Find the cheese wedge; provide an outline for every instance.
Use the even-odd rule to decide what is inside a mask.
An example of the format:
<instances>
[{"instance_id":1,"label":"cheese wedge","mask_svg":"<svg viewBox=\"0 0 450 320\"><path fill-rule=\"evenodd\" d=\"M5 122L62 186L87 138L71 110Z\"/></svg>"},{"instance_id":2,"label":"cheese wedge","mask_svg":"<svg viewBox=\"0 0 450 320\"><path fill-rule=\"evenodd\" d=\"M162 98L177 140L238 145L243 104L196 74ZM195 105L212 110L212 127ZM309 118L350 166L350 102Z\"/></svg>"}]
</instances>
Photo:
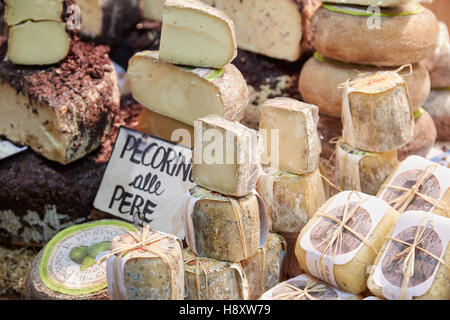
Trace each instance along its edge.
<instances>
[{"instance_id":1,"label":"cheese wedge","mask_svg":"<svg viewBox=\"0 0 450 320\"><path fill-rule=\"evenodd\" d=\"M261 109L260 126L260 132L265 142L266 150L262 160L273 167L288 171L292 173L301 174L305 174L313 171L317 168L321 149L320 140L317 132L318 116L318 110L317 106L306 104L290 98L275 98L265 102Z\"/></svg>"},{"instance_id":2,"label":"cheese wedge","mask_svg":"<svg viewBox=\"0 0 450 320\"><path fill-rule=\"evenodd\" d=\"M229 120L238 121L242 119L245 106L248 102L248 88L242 75L237 68L230 64L223 69L210 69L181 67L161 61L157 51L146 51L135 54L130 60L128 70L128 77L130 88L134 98L149 109L182 122L193 127L195 120L211 114L215 114Z\"/></svg>"},{"instance_id":3,"label":"cheese wedge","mask_svg":"<svg viewBox=\"0 0 450 320\"><path fill-rule=\"evenodd\" d=\"M444 141L450 141L450 88L443 90L432 90L430 95L424 106L424 108L429 114L433 119L436 126L437 132L437 139Z\"/></svg>"},{"instance_id":4,"label":"cheese wedge","mask_svg":"<svg viewBox=\"0 0 450 320\"><path fill-rule=\"evenodd\" d=\"M404 146L397 150L399 160L403 160L407 157L411 155L418 155L423 157L427 157L428 153L434 145L436 141L437 135L437 127L434 122L433 119L428 112L421 108L419 108L414 114L415 122L414 135L410 142ZM444 123L444 128L450 124Z\"/></svg>"},{"instance_id":5,"label":"cheese wedge","mask_svg":"<svg viewBox=\"0 0 450 320\"><path fill-rule=\"evenodd\" d=\"M307 274L302 274L279 284L264 293L260 299L261 300L363 300L360 295L351 294L328 285L325 283Z\"/></svg>"},{"instance_id":6,"label":"cheese wedge","mask_svg":"<svg viewBox=\"0 0 450 320\"><path fill-rule=\"evenodd\" d=\"M158 231L150 230L147 238L142 238L146 229L128 234L122 234L115 237L112 241L110 255L107 259L107 272L108 292L111 300L184 300L184 275L183 250L181 241L175 236L163 233ZM115 255L113 250L120 250L129 246L135 245L143 239L149 242L146 246L147 250L140 248L126 251L126 254L121 255L122 251L118 251Z\"/></svg>"},{"instance_id":7,"label":"cheese wedge","mask_svg":"<svg viewBox=\"0 0 450 320\"><path fill-rule=\"evenodd\" d=\"M336 151L336 178L337 186L342 190L356 190L371 195L376 195L382 184L397 164L397 150L380 153L365 152L354 148L346 144L342 140L337 144Z\"/></svg>"},{"instance_id":8,"label":"cheese wedge","mask_svg":"<svg viewBox=\"0 0 450 320\"><path fill-rule=\"evenodd\" d=\"M378 152L385 152L399 148L405 145L412 139L414 132L414 118L407 85L401 76L396 72L387 71L368 74L362 74L343 84L345 88L342 114L343 126L343 138L347 144L363 151Z\"/></svg>"},{"instance_id":9,"label":"cheese wedge","mask_svg":"<svg viewBox=\"0 0 450 320\"><path fill-rule=\"evenodd\" d=\"M373 17L373 12L365 7L345 5L324 4L313 17L311 23L311 32L314 48L325 56L344 62L382 66L398 66L411 63L417 63L431 56L438 43L438 22L434 14L428 9L421 7L403 7L382 9L379 15Z\"/></svg>"},{"instance_id":10,"label":"cheese wedge","mask_svg":"<svg viewBox=\"0 0 450 320\"><path fill-rule=\"evenodd\" d=\"M397 220L399 213L382 200L366 194L354 191L344 191L329 199L317 212L302 230L297 240L295 251L298 262L304 271L317 277L334 286L351 293L357 294L366 291L366 268L372 264L383 242L386 235ZM351 228L352 232L345 228L339 228L338 221Z\"/></svg>"},{"instance_id":11,"label":"cheese wedge","mask_svg":"<svg viewBox=\"0 0 450 320\"><path fill-rule=\"evenodd\" d=\"M107 54L105 47L97 47L77 40L72 47L72 52L58 65L45 68L34 68L20 67L5 61L0 63L0 109L2 116L0 123L0 135L4 135L11 141L27 145L45 158L65 164L72 162L86 155L97 148L101 143L104 135L109 133L113 121L114 115L118 110L120 102L120 97L117 81L117 76L112 63Z\"/></svg>"},{"instance_id":12,"label":"cheese wedge","mask_svg":"<svg viewBox=\"0 0 450 320\"><path fill-rule=\"evenodd\" d=\"M140 131L165 140L180 144L189 148L193 148L194 142L194 128L181 122L152 111L144 107L139 117L139 123L138 127Z\"/></svg>"},{"instance_id":13,"label":"cheese wedge","mask_svg":"<svg viewBox=\"0 0 450 320\"><path fill-rule=\"evenodd\" d=\"M273 287L280 282L281 270L281 265L285 255L286 249L286 240L281 236L271 232L268 237L266 245L262 248L260 248L256 254L249 258L240 262L241 265L248 281L249 289L249 300L257 300L263 293Z\"/></svg>"},{"instance_id":14,"label":"cheese wedge","mask_svg":"<svg viewBox=\"0 0 450 320\"><path fill-rule=\"evenodd\" d=\"M188 246L199 256L225 261L237 262L249 257L257 252L260 242L265 243L268 228L264 231L262 227L264 218L262 213L263 208L254 194L239 198L227 197L200 187L194 187L189 191L184 200L182 216L184 221Z\"/></svg>"},{"instance_id":15,"label":"cheese wedge","mask_svg":"<svg viewBox=\"0 0 450 320\"><path fill-rule=\"evenodd\" d=\"M262 151L262 145L261 140L257 132L237 122L229 121L215 115L210 115L195 122L194 128L195 132L194 141L194 160L192 174L195 183L203 187L223 194L240 197L250 194L254 188L256 184L258 176L258 166L260 162L259 156Z\"/></svg>"},{"instance_id":16,"label":"cheese wedge","mask_svg":"<svg viewBox=\"0 0 450 320\"><path fill-rule=\"evenodd\" d=\"M317 105L319 108L319 113L333 117L341 118L343 96L344 90L338 86L347 80L355 77L360 73L383 71L393 71L399 67L391 67L379 68L371 66L343 63L333 59L327 58L316 52L305 64L301 70L298 87L305 102ZM412 74L405 73L400 75L406 82L410 96L412 106L415 111L424 104L430 92L430 78L426 68L421 64L413 64Z\"/></svg>"},{"instance_id":17,"label":"cheese wedge","mask_svg":"<svg viewBox=\"0 0 450 320\"><path fill-rule=\"evenodd\" d=\"M450 248L449 244L450 224L450 219L421 211L405 211L400 217L385 239L372 267L367 282L369 290L376 296L390 300L450 300L450 272L448 268L450 261ZM416 238L418 242L416 248L412 248L416 253L409 257L411 262L407 263L406 256L411 251L411 247L403 243L414 243ZM413 266L412 273L408 281L404 271L405 262L408 266Z\"/></svg>"},{"instance_id":18,"label":"cheese wedge","mask_svg":"<svg viewBox=\"0 0 450 320\"><path fill-rule=\"evenodd\" d=\"M185 289L186 294L185 297L186 300L248 300L249 294L249 287L245 272L240 264L216 260L197 256L191 249L187 248L184 251L184 268L186 288Z\"/></svg>"},{"instance_id":19,"label":"cheese wedge","mask_svg":"<svg viewBox=\"0 0 450 320\"><path fill-rule=\"evenodd\" d=\"M70 43L70 39L69 35L66 31L66 25L64 22L52 21L42 21L36 22L28 21L24 23L10 27L9 32L9 39L7 56L11 62L21 65L48 65L58 63L66 57L69 51Z\"/></svg>"},{"instance_id":20,"label":"cheese wedge","mask_svg":"<svg viewBox=\"0 0 450 320\"><path fill-rule=\"evenodd\" d=\"M271 226L271 231L278 232L299 232L313 215L318 208L325 202L325 194L319 168L308 174L302 175L292 174L284 171L266 167L258 179L257 191L263 199L266 205Z\"/></svg>"},{"instance_id":21,"label":"cheese wedge","mask_svg":"<svg viewBox=\"0 0 450 320\"><path fill-rule=\"evenodd\" d=\"M224 13L197 0L166 0L164 7L164 11L160 47L160 59L170 63L199 67L214 68L223 68L233 60L237 54L237 46L233 23Z\"/></svg>"},{"instance_id":22,"label":"cheese wedge","mask_svg":"<svg viewBox=\"0 0 450 320\"><path fill-rule=\"evenodd\" d=\"M65 0L41 0L37 1L23 0L5 0L5 20L7 24L11 26L14 25L19 24L28 20L39 21L45 20L62 21L63 16L65 15L63 5Z\"/></svg>"}]
</instances>

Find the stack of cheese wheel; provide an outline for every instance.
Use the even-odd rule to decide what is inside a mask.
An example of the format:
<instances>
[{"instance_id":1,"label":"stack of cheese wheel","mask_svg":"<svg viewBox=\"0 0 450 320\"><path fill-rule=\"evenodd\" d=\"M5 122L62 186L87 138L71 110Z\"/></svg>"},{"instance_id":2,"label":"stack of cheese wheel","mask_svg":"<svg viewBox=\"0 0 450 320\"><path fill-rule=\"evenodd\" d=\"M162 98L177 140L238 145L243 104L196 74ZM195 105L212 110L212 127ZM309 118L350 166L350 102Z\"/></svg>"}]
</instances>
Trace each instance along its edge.
<instances>
[{"instance_id":1,"label":"stack of cheese wheel","mask_svg":"<svg viewBox=\"0 0 450 320\"><path fill-rule=\"evenodd\" d=\"M320 131L323 137L324 151L322 155L326 160L340 150L341 159L336 159L336 171L346 169L354 169L363 166L354 154L381 160L388 156L380 153L397 150L399 160L411 154L426 155L436 139L436 129L430 116L421 108L430 94L430 77L422 61L433 55L438 42L439 27L437 19L431 11L421 6L418 1L401 1L340 0L324 2L312 18L310 31L316 53L305 64L300 74L299 89L305 102L319 105L319 111L325 118L320 120L333 123L338 130L330 134L329 126L323 125L324 131ZM367 110L369 101L389 99L399 87L394 85L394 79L390 78L391 86L386 82L383 88L379 87L376 93L367 88L357 93L348 88L355 77L389 71L399 71L400 77L395 80L402 87L411 107L411 111L406 110L401 116L416 117L415 122L407 124L407 132L415 134L406 136L395 143L389 143L381 148L374 148L376 145L352 144L344 134L344 141L350 148L340 148L341 144L335 146L341 133L339 129L341 120L345 115L344 105L348 95L350 113L354 116L345 123L352 126L362 126L357 139L362 141L366 138L372 139L375 131L397 131L391 125L393 121L400 121L389 116L390 120L375 119L384 113L399 108L394 103L389 110L382 111L378 105L373 107L378 111L372 114L376 118L369 119L355 113L354 103L366 104L363 114L372 115ZM344 190L360 185L358 181L339 181L339 177L349 176L348 171L338 173L336 184ZM370 176L377 175L378 187L388 173L384 168L382 172L370 172ZM357 190L373 194L373 190L361 187ZM370 128L379 121L384 121L379 128ZM410 69L399 70L400 66L411 65ZM351 173L363 180L364 174ZM358 102L351 100L358 94ZM340 85L348 80L347 86ZM360 181L363 185L368 181ZM381 73L376 80L381 79ZM360 96L365 91L365 97ZM331 148L336 150L330 153Z\"/></svg>"},{"instance_id":2,"label":"stack of cheese wheel","mask_svg":"<svg viewBox=\"0 0 450 320\"><path fill-rule=\"evenodd\" d=\"M293 256L294 244L298 234L314 213L322 204L325 200L324 190L318 164L321 147L317 129L318 119L318 107L288 98L275 98L267 101L261 108L260 125L260 132L265 142L265 152L262 157L263 163L268 166L264 168L258 180L257 190L263 199L268 209L271 231L280 233L286 238L288 255L283 270L283 279L297 275L301 272Z\"/></svg>"},{"instance_id":3,"label":"stack of cheese wheel","mask_svg":"<svg viewBox=\"0 0 450 320\"><path fill-rule=\"evenodd\" d=\"M450 141L450 45L448 28L443 21L439 23L440 29L439 44L433 56L427 60L425 65L429 71L430 75L432 89L429 97L424 106L434 120L436 125L438 140L446 141Z\"/></svg>"}]
</instances>

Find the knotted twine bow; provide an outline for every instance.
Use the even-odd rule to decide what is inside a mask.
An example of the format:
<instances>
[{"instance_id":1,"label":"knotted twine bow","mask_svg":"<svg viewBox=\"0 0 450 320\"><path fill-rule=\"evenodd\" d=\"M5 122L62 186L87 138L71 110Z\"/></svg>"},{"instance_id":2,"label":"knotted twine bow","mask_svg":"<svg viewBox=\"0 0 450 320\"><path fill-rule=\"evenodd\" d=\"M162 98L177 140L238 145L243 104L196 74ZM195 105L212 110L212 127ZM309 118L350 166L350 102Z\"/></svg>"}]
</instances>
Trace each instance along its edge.
<instances>
[{"instance_id":1,"label":"knotted twine bow","mask_svg":"<svg viewBox=\"0 0 450 320\"><path fill-rule=\"evenodd\" d=\"M280 285L284 286L293 290L293 292L283 293L278 295L274 297L274 300L301 300L305 298L308 300L320 300L313 297L310 293L316 293L325 292L325 286L310 279L304 289L298 288L286 282Z\"/></svg>"},{"instance_id":2,"label":"knotted twine bow","mask_svg":"<svg viewBox=\"0 0 450 320\"><path fill-rule=\"evenodd\" d=\"M450 209L448 204L440 199L436 199L432 197L426 195L419 192L420 187L433 175L434 171L438 168L438 164L430 164L422 171L413 187L409 189L404 187L393 185L381 185L384 187L401 191L407 191L403 194L389 202L389 206L390 205L400 213L403 213L414 199L416 195L420 197L424 200L436 207L443 210L448 217L449 215Z\"/></svg>"},{"instance_id":3,"label":"knotted twine bow","mask_svg":"<svg viewBox=\"0 0 450 320\"><path fill-rule=\"evenodd\" d=\"M397 238L387 237L389 239L407 246L404 250L394 256L392 260L395 262L404 258L403 266L402 270L403 276L401 287L400 299L405 301L408 287L410 279L414 276L415 268L416 249L421 251L429 256L439 262L446 267L449 268L449 267L444 261L427 250L419 246L425 241L425 240L432 232L434 228L433 222L431 220L424 225L425 219L429 213L423 216L422 221L417 228L417 230L412 243L409 243Z\"/></svg>"},{"instance_id":4,"label":"knotted twine bow","mask_svg":"<svg viewBox=\"0 0 450 320\"><path fill-rule=\"evenodd\" d=\"M100 259L97 263L99 264L111 257L117 255L114 265L113 273L114 275L114 298L120 300L125 299L120 292L118 284L118 274L117 269L119 261L128 253L140 249L150 253L162 259L169 269L169 274L171 286L171 296L172 300L176 300L174 287L176 286L173 276L173 266L168 256L164 253L155 248L151 248L152 245L165 239L173 237L172 235L152 232L149 225L146 225L142 231L134 232L127 232L133 239L136 243L118 243L118 246Z\"/></svg>"},{"instance_id":5,"label":"knotted twine bow","mask_svg":"<svg viewBox=\"0 0 450 320\"><path fill-rule=\"evenodd\" d=\"M364 201L358 193L353 191L349 193L345 203L343 215L341 220L329 214L318 212L317 215L332 220L337 225L334 231L330 233L319 243L318 247L326 243L327 244L321 253L319 261L321 270L325 278L327 278L324 263L324 258L330 250L331 256L335 257L342 250L343 238L345 230L351 233L363 242L377 254L378 252L373 246L365 237L355 230L347 225L356 213L369 198L367 197ZM350 211L349 208L352 194L356 194L358 197L358 203ZM323 280L330 282L328 278Z\"/></svg>"},{"instance_id":6,"label":"knotted twine bow","mask_svg":"<svg viewBox=\"0 0 450 320\"><path fill-rule=\"evenodd\" d=\"M197 293L198 300L201 300L201 282L200 278L199 267L201 267L205 277L205 279L206 299L209 300L209 288L208 277L208 273L200 257L197 256L195 257L184 261L186 265L192 262L195 262L196 267L195 268L195 278Z\"/></svg>"}]
</instances>

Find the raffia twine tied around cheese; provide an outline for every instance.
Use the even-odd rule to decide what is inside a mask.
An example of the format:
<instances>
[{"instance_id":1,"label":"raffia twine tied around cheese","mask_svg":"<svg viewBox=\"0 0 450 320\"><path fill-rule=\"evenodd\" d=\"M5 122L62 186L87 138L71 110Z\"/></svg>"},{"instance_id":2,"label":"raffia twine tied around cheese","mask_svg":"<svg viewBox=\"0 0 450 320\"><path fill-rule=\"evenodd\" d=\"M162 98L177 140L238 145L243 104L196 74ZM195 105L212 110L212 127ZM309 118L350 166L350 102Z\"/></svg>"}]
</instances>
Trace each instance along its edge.
<instances>
[{"instance_id":1,"label":"raffia twine tied around cheese","mask_svg":"<svg viewBox=\"0 0 450 320\"><path fill-rule=\"evenodd\" d=\"M410 203L414 200L415 196L418 196L429 203L438 208L442 210L446 213L447 217L450 217L450 206L445 202L439 199L434 198L426 195L419 192L420 187L433 175L434 171L438 168L438 164L430 164L423 170L416 182L411 188L409 188L393 185L389 185L383 184L382 187L383 187L400 191L404 191L406 192L388 203L401 214L406 210Z\"/></svg>"},{"instance_id":2,"label":"raffia twine tied around cheese","mask_svg":"<svg viewBox=\"0 0 450 320\"><path fill-rule=\"evenodd\" d=\"M353 191L349 193L344 206L344 210L342 220L326 213L319 212L315 213L319 216L332 220L336 225L334 231L328 233L328 235L319 243L317 247L327 244L321 253L319 260L320 267L323 275L326 277L326 272L324 262L325 255L331 252L331 256L336 256L342 247L343 239L343 235L345 230L356 236L359 240L365 244L377 254L378 254L378 250L360 233L347 225L352 218L369 198L368 196L364 201L358 192ZM356 194L359 200L357 204L350 211L349 208L352 194ZM329 282L329 279L323 279L328 282ZM333 250L333 245L335 249Z\"/></svg>"},{"instance_id":3,"label":"raffia twine tied around cheese","mask_svg":"<svg viewBox=\"0 0 450 320\"><path fill-rule=\"evenodd\" d=\"M331 161L336 155L337 149L335 149L333 153L327 161L325 166L319 164L319 167L322 167L324 171L327 171L328 173L329 168L332 168ZM341 187L339 186L338 186L332 182L325 176L321 173L320 174L321 176L325 181L328 184L333 188L338 191L341 192L343 191ZM330 145L331 144L333 144L337 145L340 141L343 138L339 137L334 137L329 140ZM324 167L326 166L327 168Z\"/></svg>"},{"instance_id":4,"label":"raffia twine tied around cheese","mask_svg":"<svg viewBox=\"0 0 450 320\"><path fill-rule=\"evenodd\" d=\"M122 258L128 253L140 249L152 254L162 259L169 269L169 275L171 286L171 290L172 300L176 299L173 288L176 286L172 271L174 267L171 262L171 259L167 257L165 253L151 247L151 245L168 238L172 238L175 236L168 234L161 234L151 231L150 226L146 225L141 231L135 232L127 232L127 234L131 236L135 243L119 243L117 248L113 249L96 263L100 264L113 256L117 255L114 265L113 274L114 272L114 299L123 300L124 298L120 292L118 284L118 272L117 268L121 258Z\"/></svg>"},{"instance_id":5,"label":"raffia twine tied around cheese","mask_svg":"<svg viewBox=\"0 0 450 320\"><path fill-rule=\"evenodd\" d=\"M449 269L449 265L444 262L444 261L427 250L419 246L423 243L432 232L434 228L433 222L431 220L426 223L426 217L431 213L428 213L422 217L422 220L418 227L412 243L406 242L400 239L392 237L388 237L386 238L407 246L404 250L397 254L393 257L393 261L404 259L403 264L402 272L403 276L400 292L400 299L405 301L410 279L414 276L415 269L415 265L416 249L421 251L442 264Z\"/></svg>"},{"instance_id":6,"label":"raffia twine tied around cheese","mask_svg":"<svg viewBox=\"0 0 450 320\"><path fill-rule=\"evenodd\" d=\"M307 284L303 290L290 284L286 282L281 285L293 290L293 292L283 293L278 295L274 297L274 300L301 300L306 298L308 300L320 300L313 297L310 293L319 293L325 291L325 286L312 280L310 280Z\"/></svg>"},{"instance_id":7,"label":"raffia twine tied around cheese","mask_svg":"<svg viewBox=\"0 0 450 320\"><path fill-rule=\"evenodd\" d=\"M209 291L208 276L208 272L201 259L209 259L205 258L196 256L193 258L191 258L184 261L185 265L192 262L195 262L195 279L198 299L201 300L201 288L200 269L201 267L205 278L205 292L207 300L209 300ZM249 296L249 287L247 278L245 273L240 263L234 263L229 266L231 269L235 269L238 273L240 282L240 294L243 300L248 300Z\"/></svg>"}]
</instances>

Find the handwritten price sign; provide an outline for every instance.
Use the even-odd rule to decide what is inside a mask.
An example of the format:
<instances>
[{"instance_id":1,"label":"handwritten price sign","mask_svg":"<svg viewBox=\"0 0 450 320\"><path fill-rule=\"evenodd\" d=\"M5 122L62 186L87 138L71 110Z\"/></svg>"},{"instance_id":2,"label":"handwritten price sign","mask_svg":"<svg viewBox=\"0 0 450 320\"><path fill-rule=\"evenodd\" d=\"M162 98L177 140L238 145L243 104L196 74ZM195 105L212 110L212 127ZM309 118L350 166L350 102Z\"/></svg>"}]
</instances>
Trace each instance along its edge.
<instances>
[{"instance_id":1,"label":"handwritten price sign","mask_svg":"<svg viewBox=\"0 0 450 320\"><path fill-rule=\"evenodd\" d=\"M133 221L133 217L138 214L145 222L150 224L153 229L168 233L174 234L181 238L185 237L181 214L181 207L183 195L194 185L192 178L192 150L188 148L136 131L127 128L121 127L109 162L94 202L95 209L112 214L128 221Z\"/></svg>"}]
</instances>

